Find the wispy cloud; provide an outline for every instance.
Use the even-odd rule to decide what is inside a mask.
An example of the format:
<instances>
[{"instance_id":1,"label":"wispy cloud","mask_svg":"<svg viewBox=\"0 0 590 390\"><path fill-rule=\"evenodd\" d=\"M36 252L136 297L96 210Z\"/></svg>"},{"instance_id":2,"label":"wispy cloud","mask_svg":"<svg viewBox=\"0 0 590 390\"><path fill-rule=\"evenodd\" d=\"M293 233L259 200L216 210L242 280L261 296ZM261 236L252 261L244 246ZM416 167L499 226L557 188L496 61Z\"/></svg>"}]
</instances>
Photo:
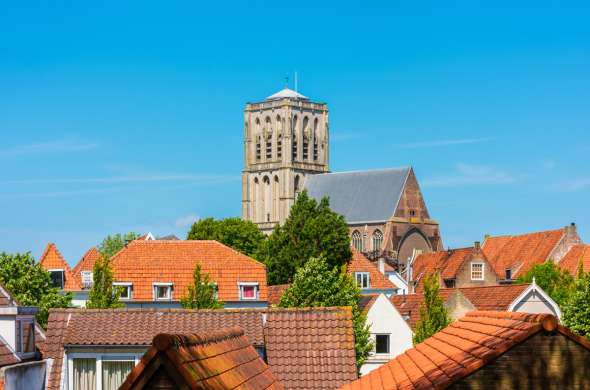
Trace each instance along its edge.
<instances>
[{"instance_id":1,"label":"wispy cloud","mask_svg":"<svg viewBox=\"0 0 590 390\"><path fill-rule=\"evenodd\" d=\"M583 177L571 180L570 180L560 184L557 187L558 190L568 192L575 191L587 188L590 188L590 177Z\"/></svg>"},{"instance_id":2,"label":"wispy cloud","mask_svg":"<svg viewBox=\"0 0 590 390\"><path fill-rule=\"evenodd\" d=\"M461 139L441 140L437 140L431 141L410 143L400 144L397 146L400 148L414 149L415 148L427 148L447 146L469 144L488 142L490 140L487 138L469 138L467 139Z\"/></svg>"},{"instance_id":3,"label":"wispy cloud","mask_svg":"<svg viewBox=\"0 0 590 390\"><path fill-rule=\"evenodd\" d=\"M0 157L15 157L25 155L31 155L53 153L64 153L84 151L97 148L99 144L95 143L86 143L69 140L56 140L58 141L53 141L33 144L16 146L11 148L4 149L0 149Z\"/></svg>"},{"instance_id":4,"label":"wispy cloud","mask_svg":"<svg viewBox=\"0 0 590 390\"><path fill-rule=\"evenodd\" d=\"M190 215L183 216L179 218L175 221L175 226L178 228L185 228L192 225L200 219L197 215L193 214L188 214Z\"/></svg>"},{"instance_id":5,"label":"wispy cloud","mask_svg":"<svg viewBox=\"0 0 590 390\"><path fill-rule=\"evenodd\" d=\"M131 183L156 182L169 182L173 181L182 182L201 182L204 184L210 184L228 182L238 180L240 176L228 175L202 175L180 174L172 175L118 176L94 178L61 178L39 179L21 179L0 181L0 185L37 184L98 184Z\"/></svg>"},{"instance_id":6,"label":"wispy cloud","mask_svg":"<svg viewBox=\"0 0 590 390\"><path fill-rule=\"evenodd\" d=\"M511 174L492 166L473 165L469 164L460 163L456 165L456 172L452 175L436 177L424 180L421 184L426 187L440 187L460 185L495 184L508 184L517 181L517 178Z\"/></svg>"}]
</instances>

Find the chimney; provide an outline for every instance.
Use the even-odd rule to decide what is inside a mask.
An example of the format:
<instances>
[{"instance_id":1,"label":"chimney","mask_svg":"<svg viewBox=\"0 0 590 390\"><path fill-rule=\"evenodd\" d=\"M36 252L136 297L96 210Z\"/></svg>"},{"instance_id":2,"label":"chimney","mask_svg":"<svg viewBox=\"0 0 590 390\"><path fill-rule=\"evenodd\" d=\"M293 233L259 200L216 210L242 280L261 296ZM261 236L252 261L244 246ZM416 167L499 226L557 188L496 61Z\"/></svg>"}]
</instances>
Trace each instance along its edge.
<instances>
[{"instance_id":1,"label":"chimney","mask_svg":"<svg viewBox=\"0 0 590 390\"><path fill-rule=\"evenodd\" d=\"M480 241L475 241L474 244L474 248L477 252L478 251L482 248L481 247Z\"/></svg>"},{"instance_id":2,"label":"chimney","mask_svg":"<svg viewBox=\"0 0 590 390\"><path fill-rule=\"evenodd\" d=\"M384 274L385 272L385 259L383 257L379 257L378 260L378 269L381 274Z\"/></svg>"}]
</instances>

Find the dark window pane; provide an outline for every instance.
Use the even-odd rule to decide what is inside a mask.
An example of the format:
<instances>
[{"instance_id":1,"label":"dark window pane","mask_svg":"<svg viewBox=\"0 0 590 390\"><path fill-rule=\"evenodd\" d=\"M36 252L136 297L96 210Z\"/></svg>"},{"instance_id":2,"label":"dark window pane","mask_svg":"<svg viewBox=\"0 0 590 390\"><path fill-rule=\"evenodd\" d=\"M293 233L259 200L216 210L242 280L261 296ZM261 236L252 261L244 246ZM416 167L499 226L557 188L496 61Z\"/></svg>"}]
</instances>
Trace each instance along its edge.
<instances>
[{"instance_id":1,"label":"dark window pane","mask_svg":"<svg viewBox=\"0 0 590 390\"><path fill-rule=\"evenodd\" d=\"M376 353L381 354L388 354L389 352L389 335L376 335Z\"/></svg>"},{"instance_id":2,"label":"dark window pane","mask_svg":"<svg viewBox=\"0 0 590 390\"><path fill-rule=\"evenodd\" d=\"M61 271L50 271L52 286L61 289L63 289L64 285L64 272L60 270Z\"/></svg>"}]
</instances>

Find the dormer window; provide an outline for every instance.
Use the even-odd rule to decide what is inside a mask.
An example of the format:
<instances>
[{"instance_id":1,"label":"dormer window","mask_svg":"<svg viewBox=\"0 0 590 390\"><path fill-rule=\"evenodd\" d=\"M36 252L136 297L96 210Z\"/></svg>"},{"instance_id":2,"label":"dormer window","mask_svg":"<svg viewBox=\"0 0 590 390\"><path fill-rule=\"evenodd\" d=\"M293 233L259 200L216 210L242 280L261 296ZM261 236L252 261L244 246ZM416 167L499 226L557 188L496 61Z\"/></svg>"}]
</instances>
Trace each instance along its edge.
<instances>
[{"instance_id":1,"label":"dormer window","mask_svg":"<svg viewBox=\"0 0 590 390\"><path fill-rule=\"evenodd\" d=\"M243 282L239 284L240 300L255 300L259 299L259 286L257 282Z\"/></svg>"},{"instance_id":2,"label":"dormer window","mask_svg":"<svg viewBox=\"0 0 590 390\"><path fill-rule=\"evenodd\" d=\"M91 287L93 283L93 272L91 271L82 271L81 274L81 281L83 288L87 289L91 288Z\"/></svg>"},{"instance_id":3,"label":"dormer window","mask_svg":"<svg viewBox=\"0 0 590 390\"><path fill-rule=\"evenodd\" d=\"M483 281L484 279L484 264L482 263L471 263L471 280L476 281Z\"/></svg>"},{"instance_id":4,"label":"dormer window","mask_svg":"<svg viewBox=\"0 0 590 390\"><path fill-rule=\"evenodd\" d=\"M370 288L370 276L368 272L355 272L355 279L358 286L362 289L366 289Z\"/></svg>"},{"instance_id":5,"label":"dormer window","mask_svg":"<svg viewBox=\"0 0 590 390\"><path fill-rule=\"evenodd\" d=\"M22 355L36 352L35 351L35 339L34 324L32 320L16 320L15 339L15 349L18 355Z\"/></svg>"},{"instance_id":6,"label":"dormer window","mask_svg":"<svg viewBox=\"0 0 590 390\"><path fill-rule=\"evenodd\" d=\"M173 284L171 283L153 283L153 297L155 301L170 300L172 299L172 288Z\"/></svg>"},{"instance_id":7,"label":"dormer window","mask_svg":"<svg viewBox=\"0 0 590 390\"><path fill-rule=\"evenodd\" d=\"M511 269L506 269L505 272L505 280L511 280Z\"/></svg>"},{"instance_id":8,"label":"dormer window","mask_svg":"<svg viewBox=\"0 0 590 390\"><path fill-rule=\"evenodd\" d=\"M119 299L122 300L131 300L132 298L132 283L128 282L113 282L113 287L119 289L120 293Z\"/></svg>"},{"instance_id":9,"label":"dormer window","mask_svg":"<svg viewBox=\"0 0 590 390\"><path fill-rule=\"evenodd\" d=\"M58 289L63 290L65 281L64 270L62 269L50 269L48 272L50 273L51 281L52 286L55 287L60 288Z\"/></svg>"}]
</instances>

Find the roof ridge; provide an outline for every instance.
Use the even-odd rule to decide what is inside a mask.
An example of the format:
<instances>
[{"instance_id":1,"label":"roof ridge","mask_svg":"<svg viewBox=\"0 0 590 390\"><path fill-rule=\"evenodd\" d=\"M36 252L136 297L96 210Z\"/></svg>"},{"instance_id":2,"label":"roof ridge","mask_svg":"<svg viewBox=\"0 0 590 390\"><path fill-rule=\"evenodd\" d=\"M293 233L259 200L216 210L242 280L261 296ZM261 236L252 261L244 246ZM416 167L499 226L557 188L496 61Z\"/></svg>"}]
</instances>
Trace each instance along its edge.
<instances>
[{"instance_id":1,"label":"roof ridge","mask_svg":"<svg viewBox=\"0 0 590 390\"><path fill-rule=\"evenodd\" d=\"M461 290L466 289L480 289L505 288L521 286L528 286L532 284L530 283L513 283L515 284L496 285L480 286L460 287L455 288ZM451 288L441 288L441 290L449 290L453 288Z\"/></svg>"},{"instance_id":2,"label":"roof ridge","mask_svg":"<svg viewBox=\"0 0 590 390\"><path fill-rule=\"evenodd\" d=\"M161 333L156 335L153 339L152 343L158 350L163 351L173 346L178 347L182 345L187 346L195 346L220 342L229 339L239 337L244 335L244 331L241 327L235 326L236 327L225 328L215 331L204 333L206 332L200 332L189 334L181 334Z\"/></svg>"},{"instance_id":3,"label":"roof ridge","mask_svg":"<svg viewBox=\"0 0 590 390\"><path fill-rule=\"evenodd\" d=\"M409 166L398 167L384 168L375 168L363 170L355 170L335 172L330 172L314 174L308 177L322 176L329 175L331 176L358 173L374 173L390 171L401 171L413 169L411 165Z\"/></svg>"}]
</instances>

